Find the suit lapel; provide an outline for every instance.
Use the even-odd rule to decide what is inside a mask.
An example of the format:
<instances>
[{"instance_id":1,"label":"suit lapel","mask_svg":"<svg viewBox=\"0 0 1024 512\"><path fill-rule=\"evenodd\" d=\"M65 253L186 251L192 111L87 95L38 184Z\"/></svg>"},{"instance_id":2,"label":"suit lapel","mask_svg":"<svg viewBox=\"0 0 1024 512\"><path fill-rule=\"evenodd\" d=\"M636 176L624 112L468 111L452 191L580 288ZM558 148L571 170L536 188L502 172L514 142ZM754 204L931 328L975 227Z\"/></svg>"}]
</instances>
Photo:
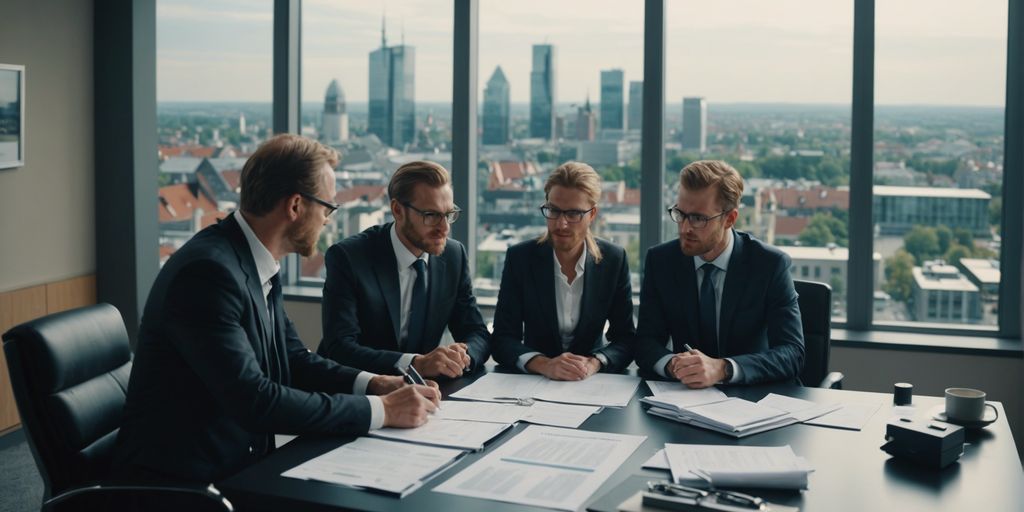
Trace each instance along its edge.
<instances>
[{"instance_id":1,"label":"suit lapel","mask_svg":"<svg viewBox=\"0 0 1024 512\"><path fill-rule=\"evenodd\" d=\"M561 353L561 341L558 324L555 297L553 249L549 241L542 244L536 244L534 252L533 271L537 293L535 297L544 317L548 332L543 338L558 347L558 352Z\"/></svg>"},{"instance_id":2,"label":"suit lapel","mask_svg":"<svg viewBox=\"0 0 1024 512\"><path fill-rule=\"evenodd\" d=\"M748 282L749 265L745 264L745 258L742 240L735 232L730 232L734 242L732 254L729 261L723 291L719 321L719 340L721 352L718 356L723 357L729 353L728 346L735 315L744 284Z\"/></svg>"},{"instance_id":3,"label":"suit lapel","mask_svg":"<svg viewBox=\"0 0 1024 512\"><path fill-rule=\"evenodd\" d=\"M265 353L265 348L270 346L272 339L269 315L262 291L262 287L253 255L243 232L234 216L237 212L221 222L239 259L240 267L246 277L246 286L249 293L251 306L256 312L259 319L260 334L262 343L258 345L254 343L253 347L257 352L261 365L266 370L266 359L269 355Z\"/></svg>"},{"instance_id":4,"label":"suit lapel","mask_svg":"<svg viewBox=\"0 0 1024 512\"><path fill-rule=\"evenodd\" d=\"M400 289L397 268L397 262L390 238L390 230L394 227L393 223L390 227L381 230L379 242L374 260L374 269L382 295L383 294L393 328L395 345L398 346L400 333Z\"/></svg>"}]
</instances>

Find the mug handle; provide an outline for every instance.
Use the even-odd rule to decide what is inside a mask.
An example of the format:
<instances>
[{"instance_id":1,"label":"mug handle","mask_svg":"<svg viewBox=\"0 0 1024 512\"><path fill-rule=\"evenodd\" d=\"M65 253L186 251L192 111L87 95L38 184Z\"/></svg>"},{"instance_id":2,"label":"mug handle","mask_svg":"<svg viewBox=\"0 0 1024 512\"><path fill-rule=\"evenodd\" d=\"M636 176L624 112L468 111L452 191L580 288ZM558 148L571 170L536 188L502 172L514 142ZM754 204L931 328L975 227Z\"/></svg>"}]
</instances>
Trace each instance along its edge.
<instances>
[{"instance_id":1,"label":"mug handle","mask_svg":"<svg viewBox=\"0 0 1024 512\"><path fill-rule=\"evenodd\" d=\"M995 413L996 415L996 420L998 420L999 416L999 412L998 410L993 404L986 402L985 405L987 407L991 407Z\"/></svg>"}]
</instances>

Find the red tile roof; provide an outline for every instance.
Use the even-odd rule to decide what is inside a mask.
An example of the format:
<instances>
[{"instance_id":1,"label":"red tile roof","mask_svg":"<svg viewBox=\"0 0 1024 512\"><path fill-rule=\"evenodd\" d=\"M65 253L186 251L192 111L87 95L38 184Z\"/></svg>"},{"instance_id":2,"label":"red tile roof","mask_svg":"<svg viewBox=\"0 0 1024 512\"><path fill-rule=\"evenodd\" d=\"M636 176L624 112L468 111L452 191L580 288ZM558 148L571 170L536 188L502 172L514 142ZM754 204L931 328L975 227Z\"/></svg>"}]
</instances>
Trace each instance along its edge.
<instances>
[{"instance_id":1,"label":"red tile roof","mask_svg":"<svg viewBox=\"0 0 1024 512\"><path fill-rule=\"evenodd\" d=\"M201 158L207 158L212 157L219 148L197 145L187 145L183 146L159 146L159 155L161 159L173 157L189 156Z\"/></svg>"},{"instance_id":2,"label":"red tile roof","mask_svg":"<svg viewBox=\"0 0 1024 512\"><path fill-rule=\"evenodd\" d=\"M535 175L539 172L532 162L516 161L490 161L490 176L488 186L488 190L496 190L515 181L519 181L526 177Z\"/></svg>"},{"instance_id":3,"label":"red tile roof","mask_svg":"<svg viewBox=\"0 0 1024 512\"><path fill-rule=\"evenodd\" d=\"M798 236L806 227L810 221L810 217L800 217L778 216L775 219L775 236L794 238Z\"/></svg>"},{"instance_id":4,"label":"red tile roof","mask_svg":"<svg viewBox=\"0 0 1024 512\"><path fill-rule=\"evenodd\" d=\"M240 186L240 178L241 170L227 170L220 173L232 190L238 191Z\"/></svg>"},{"instance_id":5,"label":"red tile roof","mask_svg":"<svg viewBox=\"0 0 1024 512\"><path fill-rule=\"evenodd\" d=\"M835 208L845 210L849 210L849 190L839 190L829 187L815 187L807 190L803 190L788 188L767 189L762 191L762 200L768 202L773 194L779 209L824 209Z\"/></svg>"},{"instance_id":6,"label":"red tile roof","mask_svg":"<svg viewBox=\"0 0 1024 512\"><path fill-rule=\"evenodd\" d=\"M195 209L200 208L204 211L204 215L217 212L216 204L203 193L196 194L193 187L188 184L178 184L161 187L158 192L160 199L158 206L159 222L167 222L187 220L191 219Z\"/></svg>"}]
</instances>

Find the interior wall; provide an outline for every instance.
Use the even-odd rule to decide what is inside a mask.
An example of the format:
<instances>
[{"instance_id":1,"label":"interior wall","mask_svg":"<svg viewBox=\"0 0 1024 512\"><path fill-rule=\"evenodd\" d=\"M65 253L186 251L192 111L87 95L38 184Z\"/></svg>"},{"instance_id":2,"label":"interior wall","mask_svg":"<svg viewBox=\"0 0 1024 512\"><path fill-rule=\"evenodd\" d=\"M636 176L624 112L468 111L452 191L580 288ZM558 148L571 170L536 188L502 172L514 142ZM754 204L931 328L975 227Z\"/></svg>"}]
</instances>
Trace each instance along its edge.
<instances>
[{"instance_id":1,"label":"interior wall","mask_svg":"<svg viewBox=\"0 0 1024 512\"><path fill-rule=\"evenodd\" d=\"M0 63L25 65L25 167L0 170L0 239L3 243L0 271L0 292L95 273L95 228L94 199L92 1L48 0L44 2L5 2L0 12Z\"/></svg>"}]
</instances>

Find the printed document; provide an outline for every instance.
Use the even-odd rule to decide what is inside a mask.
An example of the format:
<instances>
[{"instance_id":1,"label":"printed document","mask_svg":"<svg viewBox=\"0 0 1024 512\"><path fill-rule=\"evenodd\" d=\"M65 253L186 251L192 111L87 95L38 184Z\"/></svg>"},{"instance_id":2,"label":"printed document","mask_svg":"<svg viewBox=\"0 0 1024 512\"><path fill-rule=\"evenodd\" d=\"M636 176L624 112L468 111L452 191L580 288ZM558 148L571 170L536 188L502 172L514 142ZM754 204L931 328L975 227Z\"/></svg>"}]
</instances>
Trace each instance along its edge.
<instances>
[{"instance_id":1,"label":"printed document","mask_svg":"<svg viewBox=\"0 0 1024 512\"><path fill-rule=\"evenodd\" d=\"M526 429L450 479L434 488L437 492L571 511L581 510L586 502L601 486L632 454L647 437L641 436L584 431L542 426L531 426Z\"/></svg>"},{"instance_id":2,"label":"printed document","mask_svg":"<svg viewBox=\"0 0 1024 512\"><path fill-rule=\"evenodd\" d=\"M442 402L442 406L436 413L436 418L455 419L460 420L505 423L512 423L523 421L531 423L572 428L577 428L592 415L600 411L601 407L563 404L537 401L528 406L511 404L474 401L449 400Z\"/></svg>"},{"instance_id":3,"label":"printed document","mask_svg":"<svg viewBox=\"0 0 1024 512\"><path fill-rule=\"evenodd\" d=\"M756 403L788 412L798 422L805 422L809 420L832 412L840 408L841 404L820 404L810 401L786 396L773 393L772 392Z\"/></svg>"},{"instance_id":4,"label":"printed document","mask_svg":"<svg viewBox=\"0 0 1024 512\"><path fill-rule=\"evenodd\" d=\"M465 453L461 450L424 446L420 446L364 437L362 437L301 464L283 473L282 476L299 479L314 480L354 487L375 489L404 496L418 488L431 477L451 465Z\"/></svg>"},{"instance_id":5,"label":"printed document","mask_svg":"<svg viewBox=\"0 0 1024 512\"><path fill-rule=\"evenodd\" d=\"M665 449L674 480L678 484L723 487L752 487L786 489L806 489L810 467L806 460L795 455L789 445L773 447L712 445L692 445L667 443Z\"/></svg>"},{"instance_id":6,"label":"printed document","mask_svg":"<svg viewBox=\"0 0 1024 512\"><path fill-rule=\"evenodd\" d=\"M485 444L511 426L507 423L489 423L439 418L433 417L425 424L415 428L407 429L388 427L369 432L370 436L414 443L476 451L482 450Z\"/></svg>"},{"instance_id":7,"label":"printed document","mask_svg":"<svg viewBox=\"0 0 1024 512\"><path fill-rule=\"evenodd\" d=\"M581 381L554 381L539 375L506 374L490 373L480 378L472 384L451 395L452 398L498 402L504 402L520 398L530 398L552 402L609 407L625 407L633 396L640 382L639 378L627 375L611 374L596 374Z\"/></svg>"}]
</instances>

